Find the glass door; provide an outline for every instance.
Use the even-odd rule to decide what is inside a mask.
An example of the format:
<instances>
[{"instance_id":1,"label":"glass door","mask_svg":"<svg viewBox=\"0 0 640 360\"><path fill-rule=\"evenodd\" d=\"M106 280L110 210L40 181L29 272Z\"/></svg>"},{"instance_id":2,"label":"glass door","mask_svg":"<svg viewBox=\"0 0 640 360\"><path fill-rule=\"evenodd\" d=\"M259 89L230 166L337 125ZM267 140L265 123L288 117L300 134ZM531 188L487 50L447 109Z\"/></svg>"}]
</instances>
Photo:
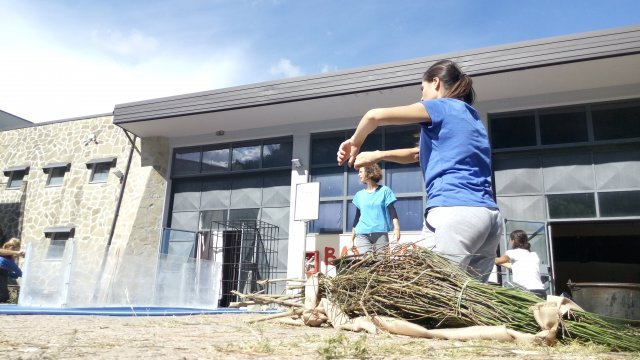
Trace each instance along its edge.
<instances>
[{"instance_id":1,"label":"glass door","mask_svg":"<svg viewBox=\"0 0 640 360\"><path fill-rule=\"evenodd\" d=\"M554 281L552 261L552 252L551 239L549 235L548 227L546 222L534 221L512 220L505 220L505 231L503 239L503 251L509 249L509 234L515 230L522 230L527 233L531 246L531 250L537 253L540 260L540 264L539 269L542 281L548 294L554 295ZM511 270L504 268L506 272L503 271L503 285L512 283L512 275Z\"/></svg>"}]
</instances>

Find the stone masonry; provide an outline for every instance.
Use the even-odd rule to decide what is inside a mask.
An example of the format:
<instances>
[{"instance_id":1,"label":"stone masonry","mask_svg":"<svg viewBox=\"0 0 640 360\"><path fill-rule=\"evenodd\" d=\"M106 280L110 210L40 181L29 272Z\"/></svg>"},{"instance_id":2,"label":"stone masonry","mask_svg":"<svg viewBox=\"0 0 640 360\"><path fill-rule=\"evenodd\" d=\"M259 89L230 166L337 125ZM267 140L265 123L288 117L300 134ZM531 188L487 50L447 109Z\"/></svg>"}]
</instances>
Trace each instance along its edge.
<instances>
[{"instance_id":1,"label":"stone masonry","mask_svg":"<svg viewBox=\"0 0 640 360\"><path fill-rule=\"evenodd\" d=\"M30 166L21 189L6 189L9 173L3 173L0 179L0 224L9 237L18 235L23 243L23 249L30 249L30 261L45 261L47 270L36 275L42 283L50 283L53 289L62 280L46 274L56 274L62 262L45 260L50 238L45 236L44 229L52 227L73 227L74 257L75 264L71 277L75 285L69 297L83 304L103 281L100 270L109 269L109 276L117 276L118 257L126 255L156 256L160 239L169 153L168 141L163 138L139 139L112 124L112 115L92 118L52 123L32 127L0 132L0 170L16 166ZM105 183L90 183L91 167L87 161L116 157ZM51 163L71 163L61 186L46 186L48 174L42 167ZM126 174L129 154L132 149L132 139L135 143L125 184L114 173L118 170ZM116 211L117 220L110 246L108 244ZM117 206L123 184L125 186L119 212ZM96 141L87 141L93 133Z\"/></svg>"}]
</instances>

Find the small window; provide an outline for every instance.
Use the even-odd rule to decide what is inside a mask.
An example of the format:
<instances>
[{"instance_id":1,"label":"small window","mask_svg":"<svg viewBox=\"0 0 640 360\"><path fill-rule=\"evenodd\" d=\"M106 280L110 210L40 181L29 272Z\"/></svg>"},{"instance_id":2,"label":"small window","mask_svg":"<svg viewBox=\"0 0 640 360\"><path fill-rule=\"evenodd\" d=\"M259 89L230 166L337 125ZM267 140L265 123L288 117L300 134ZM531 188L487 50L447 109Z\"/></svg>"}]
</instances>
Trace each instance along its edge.
<instances>
[{"instance_id":1,"label":"small window","mask_svg":"<svg viewBox=\"0 0 640 360\"><path fill-rule=\"evenodd\" d=\"M342 207L342 201L333 201L331 202L321 202L319 205L319 219L315 220L310 223L310 232L315 233L339 233L343 232L343 227L342 218L343 214ZM347 227L350 229L352 224Z\"/></svg>"},{"instance_id":2,"label":"small window","mask_svg":"<svg viewBox=\"0 0 640 360\"><path fill-rule=\"evenodd\" d=\"M267 168L289 166L291 165L292 153L292 142L284 142L280 142L268 143L263 144L263 151L262 149L263 156L262 161L263 159L262 167Z\"/></svg>"},{"instance_id":3,"label":"small window","mask_svg":"<svg viewBox=\"0 0 640 360\"><path fill-rule=\"evenodd\" d=\"M200 164L202 153L199 148L195 149L191 148L185 149L179 149L174 152L173 169L173 175L197 174L200 170Z\"/></svg>"},{"instance_id":4,"label":"small window","mask_svg":"<svg viewBox=\"0 0 640 360\"><path fill-rule=\"evenodd\" d=\"M116 157L108 157L110 158L95 159L87 162L87 167L91 167L91 173L89 183L103 183L107 182L110 169L114 166L116 161Z\"/></svg>"},{"instance_id":5,"label":"small window","mask_svg":"<svg viewBox=\"0 0 640 360\"><path fill-rule=\"evenodd\" d=\"M6 189L20 189L23 184L24 176L28 173L29 169L29 165L25 165L21 166L14 166L7 168L3 170L4 174L8 179Z\"/></svg>"},{"instance_id":6,"label":"small window","mask_svg":"<svg viewBox=\"0 0 640 360\"><path fill-rule=\"evenodd\" d=\"M248 145L246 146L234 147L232 150L232 170L241 170L256 169L260 168L261 162L261 145Z\"/></svg>"},{"instance_id":7,"label":"small window","mask_svg":"<svg viewBox=\"0 0 640 360\"><path fill-rule=\"evenodd\" d=\"M516 114L518 115L494 117L490 118L490 123L492 147L496 149L519 147L533 146L537 145L536 134L535 114Z\"/></svg>"},{"instance_id":8,"label":"small window","mask_svg":"<svg viewBox=\"0 0 640 360\"><path fill-rule=\"evenodd\" d=\"M640 215L640 191L616 191L612 192L603 192L598 194L600 213L602 217L614 217L618 216L622 217L627 216L636 216Z\"/></svg>"},{"instance_id":9,"label":"small window","mask_svg":"<svg viewBox=\"0 0 640 360\"><path fill-rule=\"evenodd\" d=\"M540 114L540 124L541 142L544 145L585 142L588 140L587 121L586 112L584 108L567 108L569 109L558 110L551 112Z\"/></svg>"},{"instance_id":10,"label":"small window","mask_svg":"<svg viewBox=\"0 0 640 360\"><path fill-rule=\"evenodd\" d=\"M229 148L221 148L217 149L213 148L211 149L206 149L202 154L202 173L210 172L223 171L228 171L230 162L229 157ZM186 158L187 154L195 159L195 153L181 153L176 152L176 160L180 160L180 165L182 167L178 173L187 173L197 169L196 165L187 162ZM179 159L178 154L182 155L184 158Z\"/></svg>"},{"instance_id":11,"label":"small window","mask_svg":"<svg viewBox=\"0 0 640 360\"><path fill-rule=\"evenodd\" d=\"M336 161L336 150L339 146L346 138L345 133L333 134L317 136L311 139L311 165L322 165L324 164L335 165Z\"/></svg>"},{"instance_id":12,"label":"small window","mask_svg":"<svg viewBox=\"0 0 640 360\"><path fill-rule=\"evenodd\" d=\"M632 102L633 103L611 104L593 107L592 112L595 140L609 140L635 138L640 137L640 103Z\"/></svg>"},{"instance_id":13,"label":"small window","mask_svg":"<svg viewBox=\"0 0 640 360\"><path fill-rule=\"evenodd\" d=\"M59 260L63 258L66 245L69 239L73 238L75 227L52 227L44 229L45 236L49 238L50 240L49 246L47 250L46 259L49 260Z\"/></svg>"},{"instance_id":14,"label":"small window","mask_svg":"<svg viewBox=\"0 0 640 360\"><path fill-rule=\"evenodd\" d=\"M17 189L21 187L23 182L24 177L27 171L23 170L17 170L19 171L15 171L11 172L7 186L8 189Z\"/></svg>"},{"instance_id":15,"label":"small window","mask_svg":"<svg viewBox=\"0 0 640 360\"><path fill-rule=\"evenodd\" d=\"M69 241L69 233L53 233L51 236L50 244L47 251L46 260L59 260L63 258L64 252L66 245L68 239Z\"/></svg>"},{"instance_id":16,"label":"small window","mask_svg":"<svg viewBox=\"0 0 640 360\"><path fill-rule=\"evenodd\" d=\"M576 193L574 194L567 194L547 195L549 217L553 219L570 218L590 218L596 216L595 205L595 198L593 193Z\"/></svg>"},{"instance_id":17,"label":"small window","mask_svg":"<svg viewBox=\"0 0 640 360\"><path fill-rule=\"evenodd\" d=\"M92 171L90 181L90 183L102 183L107 182L108 178L108 176L111 166L111 164L107 163L99 163L94 165Z\"/></svg>"},{"instance_id":18,"label":"small window","mask_svg":"<svg viewBox=\"0 0 640 360\"><path fill-rule=\"evenodd\" d=\"M47 186L62 186L66 169L64 168L58 167L60 168L52 168L49 174L47 182Z\"/></svg>"},{"instance_id":19,"label":"small window","mask_svg":"<svg viewBox=\"0 0 640 360\"><path fill-rule=\"evenodd\" d=\"M70 163L54 163L46 165L42 168L44 172L48 174L46 186L49 187L62 186L65 174L69 168Z\"/></svg>"}]
</instances>

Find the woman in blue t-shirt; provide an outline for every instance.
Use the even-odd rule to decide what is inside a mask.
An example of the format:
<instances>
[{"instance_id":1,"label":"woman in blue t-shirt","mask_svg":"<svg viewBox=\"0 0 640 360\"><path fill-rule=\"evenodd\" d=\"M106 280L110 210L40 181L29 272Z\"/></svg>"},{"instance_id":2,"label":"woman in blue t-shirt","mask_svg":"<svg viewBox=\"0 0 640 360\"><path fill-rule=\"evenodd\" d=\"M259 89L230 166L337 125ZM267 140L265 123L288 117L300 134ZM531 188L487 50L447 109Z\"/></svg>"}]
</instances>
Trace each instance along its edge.
<instances>
[{"instance_id":1,"label":"woman in blue t-shirt","mask_svg":"<svg viewBox=\"0 0 640 360\"><path fill-rule=\"evenodd\" d=\"M352 229L351 244L351 248L361 254L375 251L389 244L388 232L393 229L393 237L394 241L399 241L400 237L400 230L398 217L394 205L397 200L394 194L390 188L386 186L377 184L382 178L382 173L380 167L376 164L359 168L359 179L366 187L355 194L352 201L356 208L356 212Z\"/></svg>"},{"instance_id":2,"label":"woman in blue t-shirt","mask_svg":"<svg viewBox=\"0 0 640 360\"><path fill-rule=\"evenodd\" d=\"M471 78L462 72L455 63L449 60L440 60L423 73L421 101L410 105L369 110L362 118L353 136L340 145L337 156L338 163L342 165L346 161L357 168L384 160L402 163L420 162L425 181L427 199L422 244L434 250L457 264L479 280L486 281L493 267L496 253L503 227L501 216L493 197L492 184L491 151L486 130L476 110L471 106L475 97ZM420 139L418 148L400 149L359 153L359 149L368 135L380 125L401 125L417 123L420 127Z\"/></svg>"}]
</instances>

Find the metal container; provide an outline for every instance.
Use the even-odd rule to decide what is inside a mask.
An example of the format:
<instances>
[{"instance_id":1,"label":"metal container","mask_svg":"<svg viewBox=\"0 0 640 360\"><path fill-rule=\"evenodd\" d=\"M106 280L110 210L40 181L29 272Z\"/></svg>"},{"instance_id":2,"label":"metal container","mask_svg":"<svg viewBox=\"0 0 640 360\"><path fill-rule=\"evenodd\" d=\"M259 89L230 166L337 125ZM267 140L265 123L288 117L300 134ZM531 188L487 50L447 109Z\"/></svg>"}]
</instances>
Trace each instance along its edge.
<instances>
[{"instance_id":1,"label":"metal container","mask_svg":"<svg viewBox=\"0 0 640 360\"><path fill-rule=\"evenodd\" d=\"M576 283L568 282L567 284L571 291L573 301L587 311L602 315L632 320L640 320L640 284L628 283L594 283L590 282L580 283Z\"/></svg>"}]
</instances>

